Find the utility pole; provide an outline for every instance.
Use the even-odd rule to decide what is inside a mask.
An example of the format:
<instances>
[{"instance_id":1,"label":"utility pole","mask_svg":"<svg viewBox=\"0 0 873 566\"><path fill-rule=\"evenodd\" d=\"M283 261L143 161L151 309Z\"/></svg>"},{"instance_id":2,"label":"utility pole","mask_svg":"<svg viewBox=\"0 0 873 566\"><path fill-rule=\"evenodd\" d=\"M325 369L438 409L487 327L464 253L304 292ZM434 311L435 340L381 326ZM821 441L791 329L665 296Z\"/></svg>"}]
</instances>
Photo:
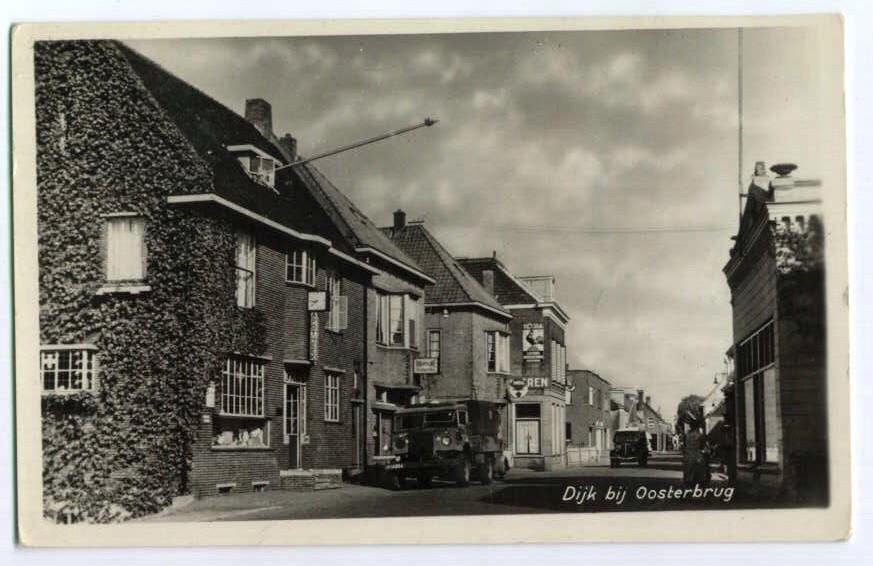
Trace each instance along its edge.
<instances>
[{"instance_id":1,"label":"utility pole","mask_svg":"<svg viewBox=\"0 0 873 566\"><path fill-rule=\"evenodd\" d=\"M321 153L309 158L301 159L285 165L276 168L275 171L289 168L343 152L359 147L387 139L417 129L424 127L430 127L439 121L435 119L427 118L418 124L400 129L384 134L353 143L336 149Z\"/></svg>"}]
</instances>

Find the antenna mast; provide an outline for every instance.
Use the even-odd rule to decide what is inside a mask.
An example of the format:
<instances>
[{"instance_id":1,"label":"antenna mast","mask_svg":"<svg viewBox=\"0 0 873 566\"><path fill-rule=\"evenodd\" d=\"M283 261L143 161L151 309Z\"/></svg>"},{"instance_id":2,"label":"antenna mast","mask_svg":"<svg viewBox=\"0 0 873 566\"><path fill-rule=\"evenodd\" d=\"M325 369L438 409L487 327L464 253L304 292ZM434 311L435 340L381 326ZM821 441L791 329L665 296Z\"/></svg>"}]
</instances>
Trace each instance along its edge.
<instances>
[{"instance_id":1,"label":"antenna mast","mask_svg":"<svg viewBox=\"0 0 873 566\"><path fill-rule=\"evenodd\" d=\"M423 127L430 127L439 121L435 119L428 118L421 123L411 126L403 128L384 134L353 143L336 149L321 153L309 158L301 159L285 165L275 168L276 171L292 167L322 158L330 156L376 142L417 129Z\"/></svg>"},{"instance_id":2,"label":"antenna mast","mask_svg":"<svg viewBox=\"0 0 873 566\"><path fill-rule=\"evenodd\" d=\"M738 29L738 53L737 57L738 65L738 82L737 86L738 106L738 169L737 173L738 185L738 203L739 207L738 211L739 221L742 220L743 179L742 174L743 148L743 30L741 26Z\"/></svg>"}]
</instances>

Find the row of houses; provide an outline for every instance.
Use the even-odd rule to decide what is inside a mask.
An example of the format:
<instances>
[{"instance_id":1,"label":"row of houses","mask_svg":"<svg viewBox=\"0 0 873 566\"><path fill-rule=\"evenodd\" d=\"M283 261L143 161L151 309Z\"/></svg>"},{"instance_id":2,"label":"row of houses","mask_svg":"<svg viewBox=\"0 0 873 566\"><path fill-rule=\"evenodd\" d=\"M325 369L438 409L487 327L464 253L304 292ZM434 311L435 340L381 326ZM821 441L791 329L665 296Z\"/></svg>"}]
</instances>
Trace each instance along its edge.
<instances>
[{"instance_id":1,"label":"row of houses","mask_svg":"<svg viewBox=\"0 0 873 566\"><path fill-rule=\"evenodd\" d=\"M556 299L554 276L516 276L494 255L476 258L454 258L422 222L409 222L398 209L390 226L378 227L311 163L287 166L299 159L294 137L273 132L271 104L261 99L248 100L241 116L122 44L109 41L40 42L35 46L38 222L44 503L47 515L66 520L106 521L154 512L179 495L329 487L392 458L393 413L401 406L435 400L478 399L502 405L506 451L515 466L549 470L567 465L567 445L608 447L608 416L586 424L567 411L585 400L607 413L606 394L579 398L567 371L566 332L569 316Z\"/></svg>"},{"instance_id":2,"label":"row of houses","mask_svg":"<svg viewBox=\"0 0 873 566\"><path fill-rule=\"evenodd\" d=\"M795 164L778 164L769 168L777 177L768 176L763 162L757 162L729 258L723 269L731 293L733 340L726 352L728 366L722 408L717 405L709 409L712 422L722 421L729 474L736 481L758 491L785 495L805 504L827 505L829 491L827 410L824 239L820 181L794 177Z\"/></svg>"}]
</instances>

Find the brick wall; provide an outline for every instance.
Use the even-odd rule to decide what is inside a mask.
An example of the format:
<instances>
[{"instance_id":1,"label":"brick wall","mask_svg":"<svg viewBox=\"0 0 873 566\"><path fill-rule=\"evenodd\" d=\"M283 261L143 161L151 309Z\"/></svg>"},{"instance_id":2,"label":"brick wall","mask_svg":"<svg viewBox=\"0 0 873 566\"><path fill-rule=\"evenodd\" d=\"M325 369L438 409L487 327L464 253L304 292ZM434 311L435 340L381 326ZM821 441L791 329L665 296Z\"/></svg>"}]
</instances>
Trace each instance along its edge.
<instances>
[{"instance_id":1,"label":"brick wall","mask_svg":"<svg viewBox=\"0 0 873 566\"><path fill-rule=\"evenodd\" d=\"M201 424L194 455L192 482L196 496L209 495L217 492L216 484L235 483L234 491L251 491L253 482L265 480L270 482L267 490L280 486L278 471L290 467L290 456L284 433L285 369L293 370L295 381L305 382L307 390L305 411L309 441L299 449L303 468L348 468L356 466L359 447L355 445L352 398L357 397L355 369L362 363L364 352L364 326L363 307L366 279L326 255L317 255L316 289L325 290L329 271L341 279L341 292L348 297L348 328L339 332L325 330L329 314L319 312L319 357L309 364L286 364L286 360L309 361L310 315L307 309L307 294L313 287L285 282L285 254L291 244L266 233L258 233L255 306L263 315L266 332L266 350L259 359L265 364L264 403L265 422L269 422L269 448L213 449L214 421L221 418L214 412L210 415L213 422ZM324 416L326 367L340 376L340 422L326 422Z\"/></svg>"}]
</instances>

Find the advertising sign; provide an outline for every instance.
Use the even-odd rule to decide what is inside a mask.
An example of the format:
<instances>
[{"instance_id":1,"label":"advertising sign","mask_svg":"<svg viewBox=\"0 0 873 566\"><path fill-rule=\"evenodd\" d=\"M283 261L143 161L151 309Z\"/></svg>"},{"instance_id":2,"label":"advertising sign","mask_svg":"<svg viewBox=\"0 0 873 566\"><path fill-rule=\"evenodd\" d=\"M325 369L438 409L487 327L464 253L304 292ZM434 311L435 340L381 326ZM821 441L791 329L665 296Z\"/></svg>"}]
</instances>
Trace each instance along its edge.
<instances>
[{"instance_id":1,"label":"advertising sign","mask_svg":"<svg viewBox=\"0 0 873 566\"><path fill-rule=\"evenodd\" d=\"M438 358L418 358L414 360L414 374L434 374L438 373Z\"/></svg>"},{"instance_id":2,"label":"advertising sign","mask_svg":"<svg viewBox=\"0 0 873 566\"><path fill-rule=\"evenodd\" d=\"M522 340L523 354L523 359L527 362L542 362L544 355L544 329L542 323L525 323L523 326Z\"/></svg>"}]
</instances>

